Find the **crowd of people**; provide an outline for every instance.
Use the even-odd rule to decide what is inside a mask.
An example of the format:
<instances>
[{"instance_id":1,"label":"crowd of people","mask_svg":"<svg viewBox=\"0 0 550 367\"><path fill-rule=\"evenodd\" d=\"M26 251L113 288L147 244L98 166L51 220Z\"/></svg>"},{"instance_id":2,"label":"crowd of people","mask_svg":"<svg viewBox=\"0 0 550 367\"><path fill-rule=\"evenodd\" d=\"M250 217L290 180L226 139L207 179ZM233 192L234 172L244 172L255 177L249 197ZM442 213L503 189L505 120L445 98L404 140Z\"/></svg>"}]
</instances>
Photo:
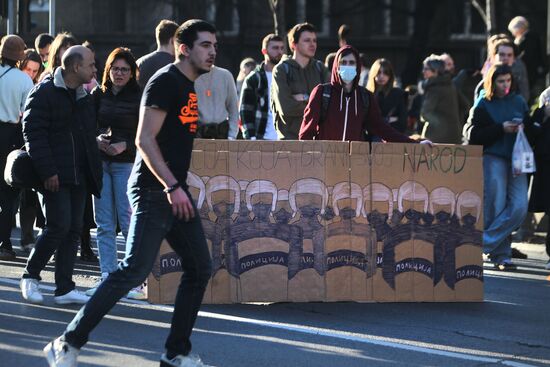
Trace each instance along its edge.
<instances>
[{"instance_id":1,"label":"crowd of people","mask_svg":"<svg viewBox=\"0 0 550 367\"><path fill-rule=\"evenodd\" d=\"M161 362L165 366L200 365L199 359L190 356L191 344L189 338L210 274L210 260L201 224L185 184L194 138L268 140L324 140L419 143L424 144L474 144L483 146L484 195L484 252L497 270L508 271L517 268L512 260L511 233L520 226L528 211L550 213L550 91L540 81L547 71L526 19L518 16L510 22L510 33L491 36L488 40L488 57L483 67L456 71L450 54L428 55L422 63L419 85L401 86L390 60L381 57L367 66L366 57L345 40L350 27L341 27L339 49L322 62L316 59L317 37L314 25L305 22L293 26L287 36L290 53L286 52L285 38L268 33L261 42L262 62L249 58L243 59L236 82L229 71L214 64L217 50L216 29L206 21L190 20L181 25L165 19L156 28L157 50L138 59L126 47L117 47L107 56L103 74L99 77L93 47L88 41L81 45L70 33L40 34L31 50L18 35L3 36L0 47L0 168L3 172L9 152L24 145L42 184L33 190L12 188L0 179L0 260L13 260L16 256L10 238L19 205L22 250L30 252L21 281L22 297L30 303L45 302L39 287L40 274L53 255L55 263L55 304L85 304L63 334L44 349L51 366L76 364L77 351L87 342L89 333L121 297L145 299L144 283L163 238L168 237L185 270L176 300L172 327ZM98 284L84 293L77 291L72 276L79 245L82 259L96 261L90 245L90 230L96 225L100 275ZM527 174L515 174L510 166L516 133L523 128L533 145L537 163L529 202ZM126 242L125 258L118 262L116 238L120 231ZM546 236L546 250L550 257L550 237ZM43 228L35 239L33 226ZM533 114L528 105L536 105Z\"/></svg>"}]
</instances>

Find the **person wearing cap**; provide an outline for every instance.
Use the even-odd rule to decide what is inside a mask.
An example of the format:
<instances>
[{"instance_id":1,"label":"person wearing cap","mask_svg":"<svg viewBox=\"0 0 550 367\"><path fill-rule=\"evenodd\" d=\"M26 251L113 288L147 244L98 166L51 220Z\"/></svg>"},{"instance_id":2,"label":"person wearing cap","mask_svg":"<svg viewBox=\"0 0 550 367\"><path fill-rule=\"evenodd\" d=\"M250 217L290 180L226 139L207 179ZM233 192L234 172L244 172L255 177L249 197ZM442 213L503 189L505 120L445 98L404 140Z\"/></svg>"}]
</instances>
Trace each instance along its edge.
<instances>
[{"instance_id":1,"label":"person wearing cap","mask_svg":"<svg viewBox=\"0 0 550 367\"><path fill-rule=\"evenodd\" d=\"M21 148L23 144L22 132L20 120L26 98L33 85L31 78L22 71L17 68L17 64L24 59L26 46L24 41L18 35L9 35L3 37L0 44L0 172L4 171L8 154L13 150ZM16 255L12 248L10 238L13 225L14 209L19 191L7 185L5 181L1 178L0 183L0 260L14 260Z\"/></svg>"}]
</instances>

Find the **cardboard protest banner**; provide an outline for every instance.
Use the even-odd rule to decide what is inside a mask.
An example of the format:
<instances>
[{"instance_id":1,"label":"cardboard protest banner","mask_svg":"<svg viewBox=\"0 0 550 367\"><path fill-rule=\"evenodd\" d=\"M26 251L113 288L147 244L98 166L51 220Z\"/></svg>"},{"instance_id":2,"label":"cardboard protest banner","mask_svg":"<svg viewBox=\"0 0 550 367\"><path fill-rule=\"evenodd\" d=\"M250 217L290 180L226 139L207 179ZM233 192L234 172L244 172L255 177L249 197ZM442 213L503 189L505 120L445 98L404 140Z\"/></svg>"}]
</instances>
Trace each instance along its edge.
<instances>
[{"instance_id":1,"label":"cardboard protest banner","mask_svg":"<svg viewBox=\"0 0 550 367\"><path fill-rule=\"evenodd\" d=\"M416 144L374 144L355 142L294 141L240 141L196 140L188 180L189 186L198 208L213 261L213 275L204 299L205 303L341 301L379 302L422 301L474 301L483 299L483 284L481 251L482 211L481 148L437 145L432 148ZM177 257L165 241L147 285L150 302L169 303L173 301L181 273Z\"/></svg>"}]
</instances>

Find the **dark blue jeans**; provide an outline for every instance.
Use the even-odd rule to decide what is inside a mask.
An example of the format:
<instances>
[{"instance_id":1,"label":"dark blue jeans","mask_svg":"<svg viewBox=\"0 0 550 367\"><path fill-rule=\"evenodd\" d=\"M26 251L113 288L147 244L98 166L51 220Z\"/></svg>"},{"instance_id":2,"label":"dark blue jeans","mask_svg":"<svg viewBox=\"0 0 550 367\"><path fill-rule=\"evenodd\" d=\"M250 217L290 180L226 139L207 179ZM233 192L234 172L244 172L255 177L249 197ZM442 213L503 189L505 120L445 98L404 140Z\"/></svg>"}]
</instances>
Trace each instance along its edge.
<instances>
[{"instance_id":1,"label":"dark blue jeans","mask_svg":"<svg viewBox=\"0 0 550 367\"><path fill-rule=\"evenodd\" d=\"M76 287L72 279L80 234L82 230L84 212L87 190L84 178L79 185L61 185L58 192L53 192L42 189L40 191L46 223L42 233L37 240L35 246L28 259L23 278L33 278L41 281L40 273L45 267L52 255L57 251L55 263L55 281L56 285L55 296L63 295L71 291Z\"/></svg>"},{"instance_id":2,"label":"dark blue jeans","mask_svg":"<svg viewBox=\"0 0 550 367\"><path fill-rule=\"evenodd\" d=\"M181 258L183 273L176 297L170 332L165 345L169 355L188 354L191 349L190 336L202 301L206 286L211 276L211 260L198 211L195 207L195 217L186 222L173 216L171 206L162 190L152 189L134 189L128 192L133 211L128 234L125 259L120 263L117 271L113 273L100 285L91 299L80 310L65 331L64 338L72 347L81 348L88 340L89 334L116 303L122 297L131 289L143 283L150 272L157 257L162 240L166 238L174 250Z\"/></svg>"}]
</instances>

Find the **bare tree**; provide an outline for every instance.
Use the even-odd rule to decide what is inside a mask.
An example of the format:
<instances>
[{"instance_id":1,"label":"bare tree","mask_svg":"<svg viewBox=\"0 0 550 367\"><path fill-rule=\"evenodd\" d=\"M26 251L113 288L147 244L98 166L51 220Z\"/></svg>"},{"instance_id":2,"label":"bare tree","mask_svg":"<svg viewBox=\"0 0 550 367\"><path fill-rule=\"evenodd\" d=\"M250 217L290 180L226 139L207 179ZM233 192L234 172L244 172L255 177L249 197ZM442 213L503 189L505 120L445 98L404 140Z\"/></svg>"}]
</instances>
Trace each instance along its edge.
<instances>
[{"instance_id":1,"label":"bare tree","mask_svg":"<svg viewBox=\"0 0 550 367\"><path fill-rule=\"evenodd\" d=\"M485 0L485 10L478 0L471 0L472 5L479 13L486 25L487 32L489 35L495 33L496 27L495 4L494 0Z\"/></svg>"},{"instance_id":2,"label":"bare tree","mask_svg":"<svg viewBox=\"0 0 550 367\"><path fill-rule=\"evenodd\" d=\"M274 33L278 35L284 35L286 31L285 10L285 0L268 0L271 11L272 11L274 23Z\"/></svg>"}]
</instances>

